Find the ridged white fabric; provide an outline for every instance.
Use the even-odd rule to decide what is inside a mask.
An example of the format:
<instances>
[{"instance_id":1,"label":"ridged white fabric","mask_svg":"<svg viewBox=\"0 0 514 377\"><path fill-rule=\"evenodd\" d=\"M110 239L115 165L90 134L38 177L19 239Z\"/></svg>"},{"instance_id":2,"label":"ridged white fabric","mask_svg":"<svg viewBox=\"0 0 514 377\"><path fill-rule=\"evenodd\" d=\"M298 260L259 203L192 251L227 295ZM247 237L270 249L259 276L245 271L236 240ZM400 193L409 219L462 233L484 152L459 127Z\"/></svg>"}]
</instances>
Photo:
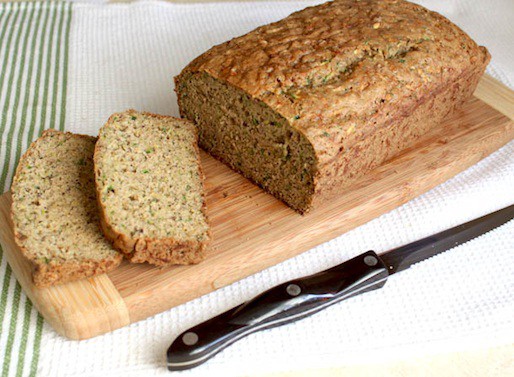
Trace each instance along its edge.
<instances>
[{"instance_id":1,"label":"ridged white fabric","mask_svg":"<svg viewBox=\"0 0 514 377\"><path fill-rule=\"evenodd\" d=\"M182 375L217 376L246 375L390 360L506 344L514 342L514 225L512 221L499 229L429 260L391 278L384 289L356 297L294 324L261 332L238 342L207 363ZM184 330L234 306L281 282L325 269L371 248L380 253L514 203L514 142L445 183L399 208L306 253L210 294L146 320L94 339L78 342L64 339L44 324L38 370L41 376L139 376L168 375L165 366L165 352L172 340ZM109 5L82 3L74 4L70 35L66 117L66 129L76 132L95 134L111 113L129 108L173 115L178 114L172 79L189 61L213 45L285 16L315 2L282 2L175 4L155 2ZM442 2L423 0L422 4L447 16L489 49L494 58L487 71L514 89L514 28L511 18L514 6L510 0L496 0L492 2L454 0Z\"/></svg>"}]
</instances>

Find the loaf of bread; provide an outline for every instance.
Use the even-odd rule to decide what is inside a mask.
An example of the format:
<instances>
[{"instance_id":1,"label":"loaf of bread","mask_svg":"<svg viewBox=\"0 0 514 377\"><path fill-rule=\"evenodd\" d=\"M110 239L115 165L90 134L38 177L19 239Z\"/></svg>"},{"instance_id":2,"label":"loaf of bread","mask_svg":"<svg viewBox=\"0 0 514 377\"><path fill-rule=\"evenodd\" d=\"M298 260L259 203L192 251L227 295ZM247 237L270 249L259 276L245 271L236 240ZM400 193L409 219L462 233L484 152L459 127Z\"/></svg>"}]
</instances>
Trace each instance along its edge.
<instances>
[{"instance_id":1,"label":"loaf of bread","mask_svg":"<svg viewBox=\"0 0 514 377\"><path fill-rule=\"evenodd\" d=\"M343 194L343 189L363 174L412 145L421 136L437 125L456 107L472 94L490 58L486 49L477 45L469 36L441 15L414 4L400 0L336 0L295 13L278 22L258 28L245 35L214 47L190 63L175 79L176 89L181 115L195 122L199 128L199 142L204 149L253 181L297 211L304 213L329 197Z\"/></svg>"},{"instance_id":2,"label":"loaf of bread","mask_svg":"<svg viewBox=\"0 0 514 377\"><path fill-rule=\"evenodd\" d=\"M120 264L122 257L103 236L100 227L96 198L93 169L94 137L48 130L32 144L21 160L17 168L12 187L12 214L16 242L33 267L33 279L36 286L42 287L70 281L103 273L113 269Z\"/></svg>"},{"instance_id":3,"label":"loaf of bread","mask_svg":"<svg viewBox=\"0 0 514 377\"><path fill-rule=\"evenodd\" d=\"M112 241L116 249L123 252L132 263L148 262L156 265L187 264L200 262L204 257L204 250L209 240L209 228L206 216L202 172L200 166L196 127L190 121L129 110L111 116L100 132L94 156L96 183L102 227L107 238Z\"/></svg>"}]
</instances>

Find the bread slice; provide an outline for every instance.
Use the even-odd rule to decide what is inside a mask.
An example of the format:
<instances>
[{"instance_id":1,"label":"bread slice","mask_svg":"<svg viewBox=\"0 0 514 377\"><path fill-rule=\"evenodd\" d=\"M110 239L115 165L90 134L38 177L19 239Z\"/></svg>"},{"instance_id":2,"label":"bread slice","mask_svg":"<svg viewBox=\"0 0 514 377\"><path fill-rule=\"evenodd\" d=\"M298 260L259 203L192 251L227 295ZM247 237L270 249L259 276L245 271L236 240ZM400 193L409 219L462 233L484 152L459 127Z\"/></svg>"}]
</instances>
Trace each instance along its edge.
<instances>
[{"instance_id":1,"label":"bread slice","mask_svg":"<svg viewBox=\"0 0 514 377\"><path fill-rule=\"evenodd\" d=\"M170 117L128 110L122 113L113 114L100 131L94 158L97 194L101 215L102 227L107 238L111 240L116 248L124 253L131 262L139 263L146 262L157 265L185 264L198 263L204 258L204 249L210 237L208 221L206 217L203 184L203 175L200 167L196 128L191 122Z\"/></svg>"},{"instance_id":2,"label":"bread slice","mask_svg":"<svg viewBox=\"0 0 514 377\"><path fill-rule=\"evenodd\" d=\"M16 242L25 256L33 265L33 279L36 286L43 287L100 274L113 269L120 264L122 257L103 236L100 227L95 191L93 167L94 137L61 132L53 130L48 130L30 146L18 165L12 187L12 214Z\"/></svg>"}]
</instances>

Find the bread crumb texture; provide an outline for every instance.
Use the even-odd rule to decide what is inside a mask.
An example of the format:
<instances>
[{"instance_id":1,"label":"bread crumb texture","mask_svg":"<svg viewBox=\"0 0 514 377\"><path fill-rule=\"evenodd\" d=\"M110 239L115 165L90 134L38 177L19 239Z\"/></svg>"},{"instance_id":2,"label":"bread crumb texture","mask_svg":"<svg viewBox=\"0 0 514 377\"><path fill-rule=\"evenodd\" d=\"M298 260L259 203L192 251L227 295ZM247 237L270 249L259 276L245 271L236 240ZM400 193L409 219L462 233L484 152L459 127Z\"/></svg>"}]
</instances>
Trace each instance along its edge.
<instances>
[{"instance_id":1,"label":"bread crumb texture","mask_svg":"<svg viewBox=\"0 0 514 377\"><path fill-rule=\"evenodd\" d=\"M100 131L95 153L95 170L98 199L100 204L105 235L114 242L115 247L126 254L132 262L148 262L159 265L182 263L196 263L203 259L203 250L209 239L209 227L206 216L202 172L200 166L196 127L190 122L170 117L129 110L125 112L112 115L106 124Z\"/></svg>"},{"instance_id":2,"label":"bread crumb texture","mask_svg":"<svg viewBox=\"0 0 514 377\"><path fill-rule=\"evenodd\" d=\"M34 266L34 283L39 286L45 286L95 275L115 268L121 261L122 257L103 236L100 227L95 190L93 164L93 156L96 138L88 136L76 135L47 129L40 138L33 143L20 161L12 186L12 213L16 242Z\"/></svg>"}]
</instances>

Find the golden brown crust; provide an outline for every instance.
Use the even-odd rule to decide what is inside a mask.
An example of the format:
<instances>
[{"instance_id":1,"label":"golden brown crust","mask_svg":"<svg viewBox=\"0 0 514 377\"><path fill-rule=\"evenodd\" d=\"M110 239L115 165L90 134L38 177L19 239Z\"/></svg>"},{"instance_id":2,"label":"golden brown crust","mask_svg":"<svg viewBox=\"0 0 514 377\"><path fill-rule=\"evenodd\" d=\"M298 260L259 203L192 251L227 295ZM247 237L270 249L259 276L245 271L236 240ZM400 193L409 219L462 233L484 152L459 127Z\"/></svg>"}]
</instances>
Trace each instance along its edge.
<instances>
[{"instance_id":1,"label":"golden brown crust","mask_svg":"<svg viewBox=\"0 0 514 377\"><path fill-rule=\"evenodd\" d=\"M14 236L15 242L24 256L29 262L32 268L32 273L33 281L36 286L41 288L64 283L98 275L115 269L121 262L123 258L122 254L117 255L112 258L107 258L100 261L96 260L85 260L80 263L75 261L57 260L53 260L48 263L42 263L35 258L32 253L29 253L24 246L20 233L16 230L17 226L13 214L13 209L14 201L11 204L11 219L14 225ZM25 154L21 157L16 169L11 190L15 190L16 184L20 171L25 164L25 160L34 153L33 144L37 141L34 141L29 147ZM65 132L65 134L73 135L75 137L91 140L97 140L92 136ZM45 137L53 133L62 133L53 129L46 129L39 138Z\"/></svg>"},{"instance_id":2,"label":"golden brown crust","mask_svg":"<svg viewBox=\"0 0 514 377\"><path fill-rule=\"evenodd\" d=\"M366 139L355 145L348 154L339 159L326 170L317 186L319 191L313 197L312 207L314 208L324 201L336 195L340 194L342 189L351 184L363 174L358 169L369 170L415 144L420 137L428 132L450 113L472 95L485 68L485 64L483 67L479 66L473 71L468 73L423 101L409 113L409 117L399 119L393 130L382 128ZM374 155L366 154L365 149L371 149L375 151ZM392 144L396 148L389 148Z\"/></svg>"},{"instance_id":3,"label":"golden brown crust","mask_svg":"<svg viewBox=\"0 0 514 377\"><path fill-rule=\"evenodd\" d=\"M209 243L211 236L210 226L206 240L199 242L189 241L185 242L170 238L157 239L149 238L132 238L120 232L116 231L107 219L105 206L101 199L101 192L99 186L96 184L97 200L99 210L101 227L105 237L113 243L114 248L123 253L130 262L137 263L141 263L146 262L160 266L167 266L177 264L193 264L201 262L205 257L204 251ZM199 168L202 185L202 194L203 202L201 210L208 224L209 222L206 211L206 206L204 184L204 174L200 163ZM141 114L161 119L167 119L172 118L185 123L185 120L163 115L155 114L147 112L138 112L133 109L129 109L124 112ZM96 143L94 158L95 174L99 174L97 170L100 148ZM195 150L199 161L200 159L200 153L197 145L198 135L196 127L193 127L195 136ZM120 113L115 113L110 116L106 124L112 123L113 119Z\"/></svg>"},{"instance_id":4,"label":"golden brown crust","mask_svg":"<svg viewBox=\"0 0 514 377\"><path fill-rule=\"evenodd\" d=\"M416 109L457 83L474 84L485 69L490 57L486 49L478 45L465 33L441 15L403 0L337 0L297 12L278 22L260 27L250 33L214 47L191 62L175 80L180 105L181 85L191 75L206 74L226 84L244 91L256 101L261 101L287 120L291 126L307 137L315 150L318 168L315 196L328 197L328 188L347 180L348 176L342 173L342 161L348 153L358 158L363 154L373 155L373 151L364 152L366 140L378 132L388 138L388 129L410 117ZM438 119L419 125L412 123L406 128L418 129L420 135L426 130L426 124L438 124L455 105L441 104L449 109L437 112ZM376 151L375 162L391 157L390 150L383 153ZM367 167L363 165L357 167L361 174ZM465 98L452 98L460 104ZM353 148L362 145L360 154ZM408 147L407 138L400 143ZM470 86L467 95L472 93L474 86ZM474 76L466 80L461 79L469 75ZM315 203L321 198L312 197ZM434 118L432 113L425 115Z\"/></svg>"},{"instance_id":5,"label":"golden brown crust","mask_svg":"<svg viewBox=\"0 0 514 377\"><path fill-rule=\"evenodd\" d=\"M106 273L118 267L123 258L121 254L113 258L105 259L100 262L96 260L89 260L81 261L80 263L68 261L61 263L36 264L33 273L33 280L35 285L40 288L77 280L94 276Z\"/></svg>"}]
</instances>

